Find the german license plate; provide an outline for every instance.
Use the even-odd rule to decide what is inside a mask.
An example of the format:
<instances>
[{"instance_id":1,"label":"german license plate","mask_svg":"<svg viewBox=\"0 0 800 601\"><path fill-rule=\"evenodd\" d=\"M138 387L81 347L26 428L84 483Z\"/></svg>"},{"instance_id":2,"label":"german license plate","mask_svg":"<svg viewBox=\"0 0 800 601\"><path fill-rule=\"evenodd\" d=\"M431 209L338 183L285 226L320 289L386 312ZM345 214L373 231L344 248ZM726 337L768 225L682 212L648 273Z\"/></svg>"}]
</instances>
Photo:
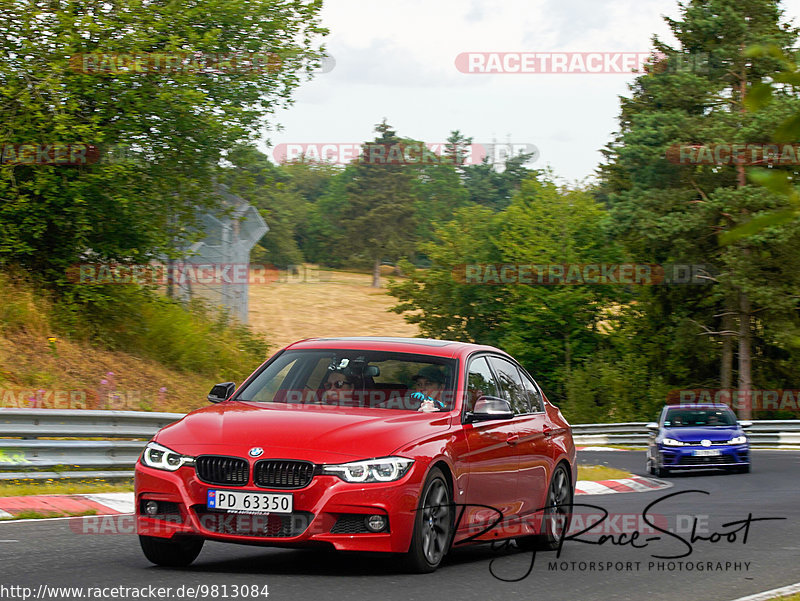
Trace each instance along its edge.
<instances>
[{"instance_id":1,"label":"german license plate","mask_svg":"<svg viewBox=\"0 0 800 601\"><path fill-rule=\"evenodd\" d=\"M207 508L247 513L291 513L293 509L293 498L291 494L280 494L222 490L215 490L207 490Z\"/></svg>"},{"instance_id":2,"label":"german license plate","mask_svg":"<svg viewBox=\"0 0 800 601\"><path fill-rule=\"evenodd\" d=\"M717 456L721 455L721 451L717 449L699 449L692 452L694 456L702 457Z\"/></svg>"}]
</instances>

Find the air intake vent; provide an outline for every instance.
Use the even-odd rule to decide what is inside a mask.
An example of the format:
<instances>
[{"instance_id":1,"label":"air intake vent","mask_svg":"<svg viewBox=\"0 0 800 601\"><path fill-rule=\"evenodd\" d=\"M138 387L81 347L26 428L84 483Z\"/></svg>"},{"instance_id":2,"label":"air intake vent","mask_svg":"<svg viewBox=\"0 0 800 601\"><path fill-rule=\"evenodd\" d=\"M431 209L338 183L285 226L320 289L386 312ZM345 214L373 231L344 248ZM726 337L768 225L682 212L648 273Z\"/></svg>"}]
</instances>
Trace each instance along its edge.
<instances>
[{"instance_id":1,"label":"air intake vent","mask_svg":"<svg viewBox=\"0 0 800 601\"><path fill-rule=\"evenodd\" d=\"M232 457L204 455L196 458L196 472L200 480L207 483L220 485L235 486L242 486L247 484L249 473L249 467L248 463L245 459Z\"/></svg>"},{"instance_id":2,"label":"air intake vent","mask_svg":"<svg viewBox=\"0 0 800 601\"><path fill-rule=\"evenodd\" d=\"M261 460L256 463L254 469L254 483L258 486L266 488L279 488L283 489L302 488L310 483L314 474L314 464L302 461L278 460Z\"/></svg>"}]
</instances>

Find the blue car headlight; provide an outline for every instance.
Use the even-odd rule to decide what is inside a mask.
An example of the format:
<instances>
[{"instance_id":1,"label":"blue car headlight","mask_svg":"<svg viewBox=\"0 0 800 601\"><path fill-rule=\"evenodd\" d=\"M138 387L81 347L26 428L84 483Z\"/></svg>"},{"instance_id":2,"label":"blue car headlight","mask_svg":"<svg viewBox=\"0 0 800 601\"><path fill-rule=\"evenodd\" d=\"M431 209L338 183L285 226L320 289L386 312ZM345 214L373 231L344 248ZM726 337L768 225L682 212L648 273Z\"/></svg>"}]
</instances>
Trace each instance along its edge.
<instances>
[{"instance_id":1,"label":"blue car headlight","mask_svg":"<svg viewBox=\"0 0 800 601\"><path fill-rule=\"evenodd\" d=\"M683 442L675 439L665 437L665 438L662 439L662 444L666 446L670 446L675 447L685 446L686 443Z\"/></svg>"},{"instance_id":2,"label":"blue car headlight","mask_svg":"<svg viewBox=\"0 0 800 601\"><path fill-rule=\"evenodd\" d=\"M738 436L734 438L729 441L729 444L734 445L746 444L747 442L747 437L743 435L742 436Z\"/></svg>"}]
</instances>

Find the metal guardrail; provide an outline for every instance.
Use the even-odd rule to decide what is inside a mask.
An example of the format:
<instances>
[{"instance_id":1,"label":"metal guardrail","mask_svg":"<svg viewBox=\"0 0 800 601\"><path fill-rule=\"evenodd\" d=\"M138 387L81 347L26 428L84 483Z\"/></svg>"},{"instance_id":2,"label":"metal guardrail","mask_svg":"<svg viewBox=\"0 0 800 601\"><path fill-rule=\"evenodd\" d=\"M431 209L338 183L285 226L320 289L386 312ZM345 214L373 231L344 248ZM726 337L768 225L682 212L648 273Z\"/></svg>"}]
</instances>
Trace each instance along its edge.
<instances>
[{"instance_id":1,"label":"metal guardrail","mask_svg":"<svg viewBox=\"0 0 800 601\"><path fill-rule=\"evenodd\" d=\"M0 480L32 479L37 480L60 479L128 479L133 477L132 468L147 441L161 428L182 418L185 414L125 411L22 409L0 409Z\"/></svg>"},{"instance_id":2,"label":"metal guardrail","mask_svg":"<svg viewBox=\"0 0 800 601\"><path fill-rule=\"evenodd\" d=\"M145 444L160 428L182 418L184 414L117 411L22 409L0 409L0 480L21 479L127 479L133 476L132 468ZM646 446L649 438L645 422L603 424L577 424L572 426L575 441L578 446L609 445L632 446ZM747 431L752 445L772 447L800 446L800 420L756 421Z\"/></svg>"}]
</instances>

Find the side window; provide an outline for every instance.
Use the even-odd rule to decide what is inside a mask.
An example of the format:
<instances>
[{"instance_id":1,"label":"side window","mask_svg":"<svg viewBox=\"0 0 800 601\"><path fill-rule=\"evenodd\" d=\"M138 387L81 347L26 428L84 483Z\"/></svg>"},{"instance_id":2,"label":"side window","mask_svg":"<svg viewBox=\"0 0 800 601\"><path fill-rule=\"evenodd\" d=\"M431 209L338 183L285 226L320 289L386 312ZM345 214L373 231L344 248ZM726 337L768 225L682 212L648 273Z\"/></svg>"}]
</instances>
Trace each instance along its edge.
<instances>
[{"instance_id":1,"label":"side window","mask_svg":"<svg viewBox=\"0 0 800 601\"><path fill-rule=\"evenodd\" d=\"M513 410L515 414L523 414L531 412L529 401L516 366L504 359L492 356L490 360L491 365L497 375L498 382L501 389L501 396L510 402Z\"/></svg>"},{"instance_id":2,"label":"side window","mask_svg":"<svg viewBox=\"0 0 800 601\"><path fill-rule=\"evenodd\" d=\"M469 365L467 389L466 410L471 411L473 410L476 400L482 396L499 396L497 385L485 357L479 357L472 360Z\"/></svg>"},{"instance_id":3,"label":"side window","mask_svg":"<svg viewBox=\"0 0 800 601\"><path fill-rule=\"evenodd\" d=\"M520 374L521 380L529 400L532 412L540 412L544 411L544 402L541 393L536 385L522 370L518 370Z\"/></svg>"}]
</instances>

